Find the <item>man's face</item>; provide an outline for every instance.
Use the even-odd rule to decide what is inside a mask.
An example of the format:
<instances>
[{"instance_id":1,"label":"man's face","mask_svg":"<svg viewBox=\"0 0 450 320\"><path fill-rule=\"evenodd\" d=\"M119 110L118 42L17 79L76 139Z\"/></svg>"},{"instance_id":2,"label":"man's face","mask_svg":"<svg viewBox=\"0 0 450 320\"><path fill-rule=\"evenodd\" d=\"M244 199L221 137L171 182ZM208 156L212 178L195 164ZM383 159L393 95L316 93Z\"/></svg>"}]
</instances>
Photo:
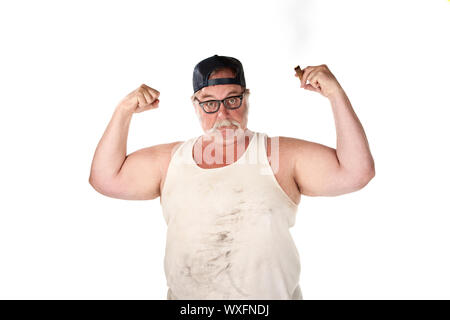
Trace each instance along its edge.
<instances>
[{"instance_id":1,"label":"man's face","mask_svg":"<svg viewBox=\"0 0 450 320\"><path fill-rule=\"evenodd\" d=\"M240 108L231 110L226 108L221 102L219 109L216 113L205 113L197 101L194 101L194 107L203 130L208 135L213 135L219 133L225 138L237 134L237 130L241 129L245 132L247 130L248 112L248 95L244 95L241 107ZM243 89L240 85L232 84L228 84L224 85L217 85L205 87L198 91L197 91L195 95L199 101L204 102L210 100L221 100L225 98L239 95L243 93ZM227 69L216 73L208 79L225 78L230 78L234 77L233 73Z\"/></svg>"}]
</instances>

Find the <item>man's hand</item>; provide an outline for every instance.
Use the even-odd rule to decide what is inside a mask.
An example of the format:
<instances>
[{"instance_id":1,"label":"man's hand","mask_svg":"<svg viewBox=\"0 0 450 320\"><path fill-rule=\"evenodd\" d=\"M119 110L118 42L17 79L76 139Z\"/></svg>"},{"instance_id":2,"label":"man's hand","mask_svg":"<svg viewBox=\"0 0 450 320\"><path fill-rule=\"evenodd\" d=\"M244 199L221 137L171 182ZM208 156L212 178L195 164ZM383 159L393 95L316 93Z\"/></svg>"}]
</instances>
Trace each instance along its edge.
<instances>
[{"instance_id":1,"label":"man's hand","mask_svg":"<svg viewBox=\"0 0 450 320\"><path fill-rule=\"evenodd\" d=\"M330 98L337 94L344 92L337 80L325 64L318 66L309 66L303 69L303 74L301 78L301 88L312 91L318 92L324 96ZM297 72L294 76L298 77ZM305 83L309 80L309 84Z\"/></svg>"},{"instance_id":2,"label":"man's hand","mask_svg":"<svg viewBox=\"0 0 450 320\"><path fill-rule=\"evenodd\" d=\"M156 108L159 106L159 99L160 92L142 83L142 85L128 94L119 104L118 108L122 108L133 113L137 113Z\"/></svg>"}]
</instances>

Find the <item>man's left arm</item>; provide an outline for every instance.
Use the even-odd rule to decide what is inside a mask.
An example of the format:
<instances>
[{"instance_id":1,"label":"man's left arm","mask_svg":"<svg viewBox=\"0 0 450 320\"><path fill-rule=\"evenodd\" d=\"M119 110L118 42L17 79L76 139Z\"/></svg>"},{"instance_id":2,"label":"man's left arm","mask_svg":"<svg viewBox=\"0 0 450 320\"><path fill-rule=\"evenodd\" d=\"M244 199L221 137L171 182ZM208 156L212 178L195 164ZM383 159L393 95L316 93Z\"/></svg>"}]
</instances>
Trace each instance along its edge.
<instances>
[{"instance_id":1,"label":"man's left arm","mask_svg":"<svg viewBox=\"0 0 450 320\"><path fill-rule=\"evenodd\" d=\"M351 192L358 190L365 186L375 175L375 166L364 130L350 103L349 99L341 86L326 65L306 67L301 78L301 87L307 90L318 92L330 100L336 126L337 144L335 149L319 144L297 139L289 139L290 151L294 164L294 178L302 194L313 196L334 196Z\"/></svg>"}]
</instances>

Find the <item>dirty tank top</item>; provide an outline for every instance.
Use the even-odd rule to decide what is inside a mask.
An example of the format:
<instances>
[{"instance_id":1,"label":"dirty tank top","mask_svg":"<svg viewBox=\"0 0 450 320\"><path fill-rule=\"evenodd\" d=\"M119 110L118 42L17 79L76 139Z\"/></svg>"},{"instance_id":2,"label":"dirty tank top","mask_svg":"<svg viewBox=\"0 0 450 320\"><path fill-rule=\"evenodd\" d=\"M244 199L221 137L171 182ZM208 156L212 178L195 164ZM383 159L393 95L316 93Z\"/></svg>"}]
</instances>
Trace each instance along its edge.
<instances>
[{"instance_id":1,"label":"dirty tank top","mask_svg":"<svg viewBox=\"0 0 450 320\"><path fill-rule=\"evenodd\" d=\"M169 164L165 182L160 198L164 218L167 224L167 231L164 267L168 287L167 300L184 299L194 300L209 299L268 299L299 300L303 299L299 284L300 262L298 251L288 229L294 225L297 207L277 182L267 157L266 147L268 134L254 132L247 148L237 161L220 168L205 169L198 166L193 157L193 145L201 136L187 140L175 151Z\"/></svg>"}]
</instances>

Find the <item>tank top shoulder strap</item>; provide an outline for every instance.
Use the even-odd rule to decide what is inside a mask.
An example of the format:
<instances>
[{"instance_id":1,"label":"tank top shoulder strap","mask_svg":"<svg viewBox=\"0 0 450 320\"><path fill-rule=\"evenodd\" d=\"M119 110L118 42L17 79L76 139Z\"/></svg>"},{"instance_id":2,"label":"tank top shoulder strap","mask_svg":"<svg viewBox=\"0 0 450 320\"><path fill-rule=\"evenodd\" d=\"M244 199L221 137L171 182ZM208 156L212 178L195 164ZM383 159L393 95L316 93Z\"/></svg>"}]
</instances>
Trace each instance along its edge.
<instances>
[{"instance_id":1,"label":"tank top shoulder strap","mask_svg":"<svg viewBox=\"0 0 450 320\"><path fill-rule=\"evenodd\" d=\"M187 158L192 156L192 147L197 137L193 137L193 138L188 139L181 143L181 144L176 150L173 154L171 158L171 162L174 164L190 164L189 160L191 159Z\"/></svg>"},{"instance_id":2,"label":"tank top shoulder strap","mask_svg":"<svg viewBox=\"0 0 450 320\"><path fill-rule=\"evenodd\" d=\"M263 132L258 132L257 135L257 146L258 162L260 166L261 174L264 174L268 175L272 174L272 169L268 160L267 153L267 134Z\"/></svg>"},{"instance_id":3,"label":"tank top shoulder strap","mask_svg":"<svg viewBox=\"0 0 450 320\"><path fill-rule=\"evenodd\" d=\"M278 172L280 163L279 146L279 141L278 137L270 139L270 147L271 151L270 158L270 163L267 155L268 139L268 135L265 133L259 133L258 138L258 154L260 169L260 174L268 176L272 181L274 185L281 193L295 212L298 205L291 199L281 187L278 181L276 180L275 173Z\"/></svg>"}]
</instances>

